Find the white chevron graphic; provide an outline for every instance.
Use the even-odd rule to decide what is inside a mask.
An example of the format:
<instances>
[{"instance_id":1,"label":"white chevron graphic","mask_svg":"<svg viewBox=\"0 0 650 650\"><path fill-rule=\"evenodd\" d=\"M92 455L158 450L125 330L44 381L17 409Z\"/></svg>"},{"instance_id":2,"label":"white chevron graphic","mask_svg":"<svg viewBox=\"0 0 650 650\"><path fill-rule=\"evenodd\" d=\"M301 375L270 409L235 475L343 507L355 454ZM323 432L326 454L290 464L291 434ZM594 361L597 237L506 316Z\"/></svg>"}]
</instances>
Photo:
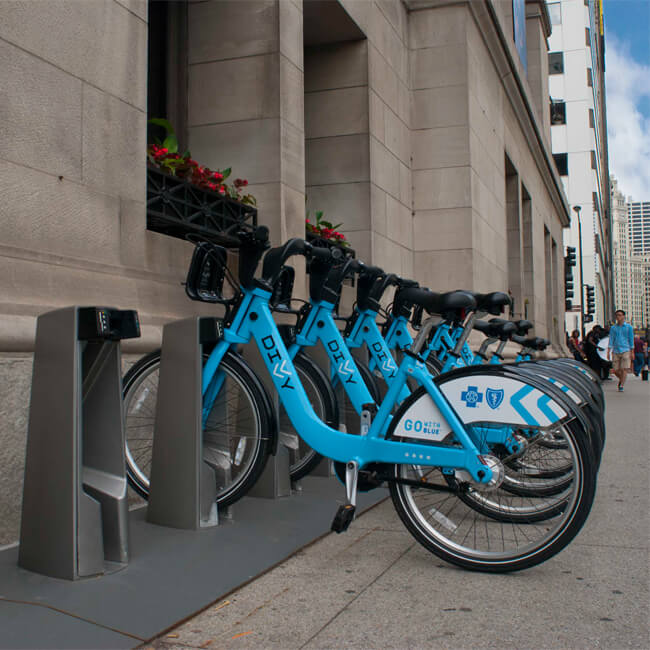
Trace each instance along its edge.
<instances>
[{"instance_id":1,"label":"white chevron graphic","mask_svg":"<svg viewBox=\"0 0 650 650\"><path fill-rule=\"evenodd\" d=\"M354 372L353 367L352 369L349 365L349 360L346 360L343 364L343 362L339 365L338 370L339 374L346 375L352 375Z\"/></svg>"},{"instance_id":2,"label":"white chevron graphic","mask_svg":"<svg viewBox=\"0 0 650 650\"><path fill-rule=\"evenodd\" d=\"M394 370L394 366L391 360L387 359L382 365L383 370L387 372L392 372L390 371Z\"/></svg>"},{"instance_id":3,"label":"white chevron graphic","mask_svg":"<svg viewBox=\"0 0 650 650\"><path fill-rule=\"evenodd\" d=\"M281 364L279 363L275 365L273 371L273 375L283 380L284 376L289 377L291 376L291 372L285 368L287 362L283 360Z\"/></svg>"}]
</instances>

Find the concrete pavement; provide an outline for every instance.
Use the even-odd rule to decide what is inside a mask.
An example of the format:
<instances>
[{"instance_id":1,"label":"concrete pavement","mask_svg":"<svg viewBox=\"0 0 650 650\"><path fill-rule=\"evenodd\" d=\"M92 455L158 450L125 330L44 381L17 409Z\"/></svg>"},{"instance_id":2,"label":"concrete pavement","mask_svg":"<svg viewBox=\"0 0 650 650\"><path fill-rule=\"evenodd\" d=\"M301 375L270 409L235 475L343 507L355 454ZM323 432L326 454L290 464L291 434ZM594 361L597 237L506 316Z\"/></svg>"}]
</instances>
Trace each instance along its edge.
<instances>
[{"instance_id":1,"label":"concrete pavement","mask_svg":"<svg viewBox=\"0 0 650 650\"><path fill-rule=\"evenodd\" d=\"M344 648L649 648L649 490L650 384L630 375L623 394L616 391L616 381L604 382L607 400L607 445L602 462L595 504L584 528L566 549L542 565L511 575L489 575L463 571L441 561L414 541L401 524L389 499L357 519L345 535L327 535L254 581L214 603L202 613L146 646L170 650L184 648Z\"/></svg>"}]
</instances>

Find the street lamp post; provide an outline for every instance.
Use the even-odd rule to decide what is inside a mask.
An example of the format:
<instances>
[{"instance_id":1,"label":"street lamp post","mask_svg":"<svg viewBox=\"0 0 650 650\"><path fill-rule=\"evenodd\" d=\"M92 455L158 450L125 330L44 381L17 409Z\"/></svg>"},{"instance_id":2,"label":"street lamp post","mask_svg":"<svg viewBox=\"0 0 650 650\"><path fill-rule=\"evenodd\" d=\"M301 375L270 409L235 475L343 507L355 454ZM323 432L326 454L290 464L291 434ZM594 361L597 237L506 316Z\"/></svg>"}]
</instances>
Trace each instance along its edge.
<instances>
[{"instance_id":1,"label":"street lamp post","mask_svg":"<svg viewBox=\"0 0 650 650\"><path fill-rule=\"evenodd\" d=\"M580 218L581 206L576 204L573 209L576 213L578 222L579 240L579 260L580 282L580 305L581 337L584 342L585 335L584 314L584 298L583 275L582 239L581 230L581 222Z\"/></svg>"}]
</instances>

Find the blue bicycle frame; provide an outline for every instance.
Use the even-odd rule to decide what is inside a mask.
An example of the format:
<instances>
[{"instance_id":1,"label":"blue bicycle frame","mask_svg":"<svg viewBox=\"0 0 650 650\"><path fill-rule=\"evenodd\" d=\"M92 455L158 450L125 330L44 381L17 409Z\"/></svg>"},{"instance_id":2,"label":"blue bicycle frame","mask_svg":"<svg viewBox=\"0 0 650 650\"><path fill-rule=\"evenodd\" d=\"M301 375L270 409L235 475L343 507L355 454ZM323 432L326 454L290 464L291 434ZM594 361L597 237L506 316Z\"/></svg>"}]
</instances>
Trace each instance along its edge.
<instances>
[{"instance_id":1,"label":"blue bicycle frame","mask_svg":"<svg viewBox=\"0 0 650 650\"><path fill-rule=\"evenodd\" d=\"M304 441L320 454L340 462L356 461L361 467L374 462L394 464L415 463L424 466L456 468L465 469L476 482L489 482L493 476L490 468L483 463L478 451L465 427L434 382L424 364L409 356L405 356L396 373L366 435L352 435L340 432L328 426L317 417L298 378L291 356L284 344L273 319L269 305L271 293L261 288L242 289L243 297L230 327L225 328L223 339L216 344L203 369L204 419L210 411L223 382L223 373L219 373L219 364L228 350L233 346L247 343L254 339L285 409L294 427ZM395 441L384 438L390 419L391 412L403 391L408 376L412 377L425 388L433 402L447 422L461 447L434 446L405 440ZM306 331L315 333L327 347L328 337L334 335L326 321L317 321L315 313ZM341 349L343 367L345 370L346 351ZM361 396L365 386L360 381ZM327 310L335 306L327 304Z\"/></svg>"}]
</instances>

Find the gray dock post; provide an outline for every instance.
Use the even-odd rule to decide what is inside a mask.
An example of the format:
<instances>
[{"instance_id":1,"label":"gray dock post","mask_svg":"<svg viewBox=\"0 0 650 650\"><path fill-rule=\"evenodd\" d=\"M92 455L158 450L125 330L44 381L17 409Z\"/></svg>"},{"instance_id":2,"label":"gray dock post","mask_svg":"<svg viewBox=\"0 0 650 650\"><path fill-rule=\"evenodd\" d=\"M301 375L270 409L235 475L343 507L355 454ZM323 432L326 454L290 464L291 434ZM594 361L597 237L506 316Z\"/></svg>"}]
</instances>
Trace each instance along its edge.
<instances>
[{"instance_id":1,"label":"gray dock post","mask_svg":"<svg viewBox=\"0 0 650 650\"><path fill-rule=\"evenodd\" d=\"M125 464L121 371L119 339L140 336L136 312L94 307L69 307L41 315L37 320L37 327L29 418L18 565L23 568L53 577L72 580L117 570L128 564L128 509Z\"/></svg>"},{"instance_id":2,"label":"gray dock post","mask_svg":"<svg viewBox=\"0 0 650 650\"><path fill-rule=\"evenodd\" d=\"M195 529L218 525L218 514L216 502L216 469L203 460L202 401L202 371L203 345L217 340L217 318L193 317L166 324L163 329L163 338L157 406L156 410L147 522L181 529Z\"/></svg>"}]
</instances>

